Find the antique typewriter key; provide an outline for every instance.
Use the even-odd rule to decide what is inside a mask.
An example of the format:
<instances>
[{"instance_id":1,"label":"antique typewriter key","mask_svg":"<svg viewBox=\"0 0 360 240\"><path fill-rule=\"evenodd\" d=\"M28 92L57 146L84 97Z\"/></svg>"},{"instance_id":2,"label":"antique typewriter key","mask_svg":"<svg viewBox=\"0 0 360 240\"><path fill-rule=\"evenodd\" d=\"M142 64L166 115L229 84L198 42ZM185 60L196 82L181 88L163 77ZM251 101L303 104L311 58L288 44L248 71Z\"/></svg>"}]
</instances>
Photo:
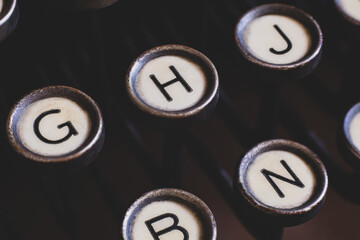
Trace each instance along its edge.
<instances>
[{"instance_id":1,"label":"antique typewriter key","mask_svg":"<svg viewBox=\"0 0 360 240\"><path fill-rule=\"evenodd\" d=\"M218 77L216 69L210 60L205 56L196 50L180 45L166 45L151 49L139 57L135 61L131 66L126 79L127 89L129 95L132 102L148 116L165 124L172 122L181 123L189 123L195 120L206 118L214 108L217 102L218 96Z\"/></svg>"},{"instance_id":2,"label":"antique typewriter key","mask_svg":"<svg viewBox=\"0 0 360 240\"><path fill-rule=\"evenodd\" d=\"M360 49L359 45L360 37L360 1L356 0L333 0L333 4L335 9L334 11L337 16L335 26L329 30L333 30L332 34L335 36L329 40L338 37L337 42L343 42L344 48L340 44L339 50L346 51L343 56L348 59L349 70L345 70L345 72L348 72L354 68L356 69L357 65L351 60L357 58L357 53ZM350 73L350 77L353 74L357 74L355 73Z\"/></svg>"},{"instance_id":3,"label":"antique typewriter key","mask_svg":"<svg viewBox=\"0 0 360 240\"><path fill-rule=\"evenodd\" d=\"M218 99L218 74L212 62L205 56L201 53L191 48L179 45L167 45L150 49L134 61L129 70L126 81L128 94L131 100L136 106L143 119L147 119L155 125L165 129L164 152L165 173L166 177L164 182L166 187L178 187L180 184L181 173L182 137L184 128L199 120L202 120L208 117L215 107Z\"/></svg>"},{"instance_id":4,"label":"antique typewriter key","mask_svg":"<svg viewBox=\"0 0 360 240\"><path fill-rule=\"evenodd\" d=\"M7 37L13 32L18 22L19 12L18 14L18 9L17 0L0 0L0 41L4 40Z\"/></svg>"},{"instance_id":5,"label":"antique typewriter key","mask_svg":"<svg viewBox=\"0 0 360 240\"><path fill-rule=\"evenodd\" d=\"M323 39L321 30L316 21L309 15L303 11L292 6L281 4L267 4L252 9L243 15L238 22L235 31L235 36L236 42L240 51L245 58L256 70L261 72L267 81L291 80L302 78L311 72L318 64L320 58Z\"/></svg>"},{"instance_id":6,"label":"antique typewriter key","mask_svg":"<svg viewBox=\"0 0 360 240\"><path fill-rule=\"evenodd\" d=\"M122 228L122 236L124 240L157 240L161 239L166 240L174 239L199 240L215 240L217 233L216 225L214 217L211 211L205 203L195 196L182 190L174 189L161 189L149 192L138 199L128 210L123 221Z\"/></svg>"},{"instance_id":7,"label":"antique typewriter key","mask_svg":"<svg viewBox=\"0 0 360 240\"><path fill-rule=\"evenodd\" d=\"M298 143L287 140L270 140L261 143L250 150L237 164L234 180L234 191L244 210L250 217L254 217L261 221L267 222L281 226L290 226L302 223L310 219L320 208L325 198L328 184L326 168L314 153L304 146Z\"/></svg>"},{"instance_id":8,"label":"antique typewriter key","mask_svg":"<svg viewBox=\"0 0 360 240\"><path fill-rule=\"evenodd\" d=\"M101 149L104 141L104 129L102 117L100 110L95 102L88 96L84 93L74 88L63 86L51 86L33 91L16 103L9 115L7 125L7 133L10 143L17 153L20 154L22 160L29 165L50 173L56 172L61 173L74 170L90 163L97 155Z\"/></svg>"},{"instance_id":9,"label":"antique typewriter key","mask_svg":"<svg viewBox=\"0 0 360 240\"><path fill-rule=\"evenodd\" d=\"M357 103L348 111L346 115L339 128L337 138L337 142L339 150L342 155L347 162L355 169L360 170L360 137L359 139L360 133L360 103Z\"/></svg>"},{"instance_id":10,"label":"antique typewriter key","mask_svg":"<svg viewBox=\"0 0 360 240\"><path fill-rule=\"evenodd\" d=\"M360 1L356 0L334 0L334 3L336 8L345 19L355 25L360 26Z\"/></svg>"}]
</instances>

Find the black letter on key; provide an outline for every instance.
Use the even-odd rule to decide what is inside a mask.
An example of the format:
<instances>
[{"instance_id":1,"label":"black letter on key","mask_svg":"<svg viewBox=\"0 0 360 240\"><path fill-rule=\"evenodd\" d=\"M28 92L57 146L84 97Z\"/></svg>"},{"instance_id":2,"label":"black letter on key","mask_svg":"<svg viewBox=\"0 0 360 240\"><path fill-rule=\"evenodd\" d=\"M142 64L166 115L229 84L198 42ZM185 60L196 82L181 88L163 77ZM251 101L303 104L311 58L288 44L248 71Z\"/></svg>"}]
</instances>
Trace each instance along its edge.
<instances>
[{"instance_id":1,"label":"black letter on key","mask_svg":"<svg viewBox=\"0 0 360 240\"><path fill-rule=\"evenodd\" d=\"M64 138L57 140L51 140L47 139L41 134L39 129L39 125L42 119L47 116L47 115L60 113L62 111L59 109L53 109L55 110L50 110L43 113L38 116L35 121L33 127L35 133L38 138L42 141L49 144L58 144L63 142L67 140L73 135L77 135L78 133L70 121L68 121L64 123L57 126L58 129L60 129L66 126L68 127L69 131L69 132Z\"/></svg>"},{"instance_id":2,"label":"black letter on key","mask_svg":"<svg viewBox=\"0 0 360 240\"><path fill-rule=\"evenodd\" d=\"M279 25L274 25L274 27L279 33L286 42L287 44L287 48L281 51L278 51L273 48L268 49L271 51L269 52L271 52L278 55L284 54L290 51L292 47L292 44L288 37L286 36L278 26Z\"/></svg>"},{"instance_id":3,"label":"black letter on key","mask_svg":"<svg viewBox=\"0 0 360 240\"><path fill-rule=\"evenodd\" d=\"M152 236L154 239L155 240L160 240L159 236L160 236L175 230L180 231L183 235L184 236L183 240L188 240L189 238L189 234L187 231L187 230L180 226L178 226L179 220L177 216L173 214L169 213L168 213L161 215L146 221L145 223ZM164 229L160 231L156 232L155 231L152 225L154 223L162 220L168 218L174 219L173 220L173 225Z\"/></svg>"},{"instance_id":4,"label":"black letter on key","mask_svg":"<svg viewBox=\"0 0 360 240\"><path fill-rule=\"evenodd\" d=\"M176 78L167 82L163 84L160 83L157 78L153 74L149 76L157 87L161 92L167 100L169 102L171 102L173 100L166 90L164 89L168 86L174 83L179 82L181 83L188 93L193 91L192 89L179 73L174 66L169 66L170 70L173 72L176 77Z\"/></svg>"},{"instance_id":5,"label":"black letter on key","mask_svg":"<svg viewBox=\"0 0 360 240\"><path fill-rule=\"evenodd\" d=\"M279 196L279 197L284 198L285 196L283 193L275 183L271 177L270 176L274 177L286 182L294 185L301 188L304 188L304 185L300 180L290 168L284 160L282 160L280 161L284 168L287 170L294 180L289 179L272 172L265 169L262 169L261 171L262 173L272 186L275 190Z\"/></svg>"}]
</instances>

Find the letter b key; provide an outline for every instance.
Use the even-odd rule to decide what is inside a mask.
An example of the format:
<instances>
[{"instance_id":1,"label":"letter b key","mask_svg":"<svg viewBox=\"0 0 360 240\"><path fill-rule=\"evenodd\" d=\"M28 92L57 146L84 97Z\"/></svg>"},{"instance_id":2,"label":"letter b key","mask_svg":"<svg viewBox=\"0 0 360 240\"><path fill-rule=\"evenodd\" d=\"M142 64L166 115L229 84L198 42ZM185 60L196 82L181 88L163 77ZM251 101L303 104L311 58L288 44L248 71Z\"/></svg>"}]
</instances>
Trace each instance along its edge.
<instances>
[{"instance_id":1,"label":"letter b key","mask_svg":"<svg viewBox=\"0 0 360 240\"><path fill-rule=\"evenodd\" d=\"M122 227L122 235L124 240L212 240L216 240L216 224L213 215L205 203L195 196L182 190L174 189L159 189L145 194L132 204L125 216Z\"/></svg>"}]
</instances>

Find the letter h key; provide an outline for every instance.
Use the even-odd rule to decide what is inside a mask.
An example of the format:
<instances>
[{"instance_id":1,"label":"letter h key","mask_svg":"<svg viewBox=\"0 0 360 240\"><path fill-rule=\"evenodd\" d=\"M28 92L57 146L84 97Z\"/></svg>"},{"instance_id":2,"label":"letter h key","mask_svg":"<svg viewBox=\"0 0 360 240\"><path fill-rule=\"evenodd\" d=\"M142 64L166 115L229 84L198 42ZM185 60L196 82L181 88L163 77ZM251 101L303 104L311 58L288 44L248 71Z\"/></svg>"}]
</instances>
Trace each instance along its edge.
<instances>
[{"instance_id":1,"label":"letter h key","mask_svg":"<svg viewBox=\"0 0 360 240\"><path fill-rule=\"evenodd\" d=\"M171 65L169 68L172 71L176 78L167 82L163 84L161 84L154 74L152 74L149 76L157 87L167 100L169 102L171 102L173 99L165 89L166 87L171 85L177 82L180 82L186 90L189 93L193 91L193 90L189 85L179 73L175 67Z\"/></svg>"}]
</instances>

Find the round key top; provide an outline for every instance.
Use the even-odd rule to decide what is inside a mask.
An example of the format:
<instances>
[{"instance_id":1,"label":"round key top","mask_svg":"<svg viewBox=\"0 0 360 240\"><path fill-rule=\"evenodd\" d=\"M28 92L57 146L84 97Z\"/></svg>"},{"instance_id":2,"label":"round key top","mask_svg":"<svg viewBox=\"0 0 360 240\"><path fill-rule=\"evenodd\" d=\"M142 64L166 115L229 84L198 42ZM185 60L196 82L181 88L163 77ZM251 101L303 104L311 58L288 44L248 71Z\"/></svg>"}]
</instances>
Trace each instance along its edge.
<instances>
[{"instance_id":1,"label":"round key top","mask_svg":"<svg viewBox=\"0 0 360 240\"><path fill-rule=\"evenodd\" d=\"M0 0L0 41L4 40L7 37L13 32L18 22L18 15L19 15L18 11L17 0Z\"/></svg>"},{"instance_id":2,"label":"round key top","mask_svg":"<svg viewBox=\"0 0 360 240\"><path fill-rule=\"evenodd\" d=\"M196 50L184 46L176 45L168 45L155 48L146 52L133 62L129 70L127 77L127 88L130 98L135 105L148 115L152 116L159 119L169 119L186 121L190 119L194 119L205 118L214 108L217 102L218 96L218 77L217 72L214 66L208 58Z\"/></svg>"},{"instance_id":3,"label":"round key top","mask_svg":"<svg viewBox=\"0 0 360 240\"><path fill-rule=\"evenodd\" d=\"M334 0L335 5L337 9L345 19L354 24L358 26L360 26L360 1L358 0Z\"/></svg>"},{"instance_id":4,"label":"round key top","mask_svg":"<svg viewBox=\"0 0 360 240\"><path fill-rule=\"evenodd\" d=\"M270 140L259 144L246 153L245 155L237 165L234 180L234 189L238 198L251 216L257 217L261 220L267 221L282 226L287 226L296 225L306 221L310 218L317 212L324 201L328 183L326 170L323 164L315 154L303 145L287 140Z\"/></svg>"},{"instance_id":5,"label":"round key top","mask_svg":"<svg viewBox=\"0 0 360 240\"><path fill-rule=\"evenodd\" d=\"M353 167L358 170L360 170L360 111L360 103L357 103L348 111L339 129L337 139L338 146L341 153L346 161Z\"/></svg>"},{"instance_id":6,"label":"round key top","mask_svg":"<svg viewBox=\"0 0 360 240\"><path fill-rule=\"evenodd\" d=\"M7 126L9 140L14 149L24 158L36 165L47 167L56 166L56 169L69 166L76 167L81 165L85 165L92 161L102 147L104 138L104 131L103 122L100 110L96 104L90 97L78 90L70 87L60 86L50 86L32 92L20 100L12 109L9 116Z\"/></svg>"},{"instance_id":7,"label":"round key top","mask_svg":"<svg viewBox=\"0 0 360 240\"><path fill-rule=\"evenodd\" d=\"M215 240L217 236L215 219L212 213L205 203L194 195L178 189L160 189L148 193L139 198L128 210L123 221L122 230L122 235L124 240L156 240L160 239L167 240L177 239L196 240Z\"/></svg>"},{"instance_id":8,"label":"round key top","mask_svg":"<svg viewBox=\"0 0 360 240\"><path fill-rule=\"evenodd\" d=\"M262 5L251 10L241 17L236 27L235 34L236 41L242 55L257 68L264 72L265 76L275 81L282 80L288 80L300 78L310 73L318 64L321 55L322 39L322 34L319 26L313 18L301 10L289 5L279 4Z\"/></svg>"}]
</instances>

